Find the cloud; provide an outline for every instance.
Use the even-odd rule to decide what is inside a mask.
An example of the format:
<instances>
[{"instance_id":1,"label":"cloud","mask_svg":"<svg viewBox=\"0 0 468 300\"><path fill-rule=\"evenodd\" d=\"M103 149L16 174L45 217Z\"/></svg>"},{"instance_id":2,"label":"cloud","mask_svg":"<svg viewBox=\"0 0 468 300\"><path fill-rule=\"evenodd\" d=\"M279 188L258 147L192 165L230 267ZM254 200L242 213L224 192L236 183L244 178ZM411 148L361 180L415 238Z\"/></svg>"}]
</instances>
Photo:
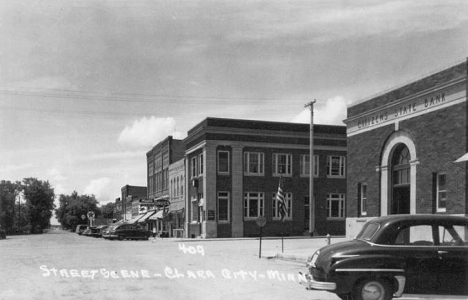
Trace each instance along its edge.
<instances>
[{"instance_id":1,"label":"cloud","mask_svg":"<svg viewBox=\"0 0 468 300\"><path fill-rule=\"evenodd\" d=\"M314 124L337 125L344 125L343 120L346 119L347 113L347 102L342 96L336 96L331 98L326 101L325 105L319 105L319 103L315 103L314 108ZM310 123L310 110L311 109L307 108L293 118L290 122L297 123Z\"/></svg>"},{"instance_id":2,"label":"cloud","mask_svg":"<svg viewBox=\"0 0 468 300\"><path fill-rule=\"evenodd\" d=\"M102 178L91 180L91 182L86 186L84 190L84 194L91 195L95 195L95 196L98 201L102 201L106 202L110 199L112 199L110 190L111 190L109 187L111 183L111 179L109 178L103 177L105 178Z\"/></svg>"},{"instance_id":3,"label":"cloud","mask_svg":"<svg viewBox=\"0 0 468 300\"><path fill-rule=\"evenodd\" d=\"M176 132L176 123L175 119L170 117L164 118L157 118L153 116L150 118L144 118L137 120L130 126L126 126L124 130L120 134L118 141L120 144L127 145L138 148L141 147L150 147L155 145L165 138L171 135L178 139L181 135L181 133Z\"/></svg>"},{"instance_id":4,"label":"cloud","mask_svg":"<svg viewBox=\"0 0 468 300\"><path fill-rule=\"evenodd\" d=\"M62 175L59 169L55 168L52 168L47 171L47 176L48 174L51 178L52 179L58 181L63 181L67 179L66 177Z\"/></svg>"}]
</instances>

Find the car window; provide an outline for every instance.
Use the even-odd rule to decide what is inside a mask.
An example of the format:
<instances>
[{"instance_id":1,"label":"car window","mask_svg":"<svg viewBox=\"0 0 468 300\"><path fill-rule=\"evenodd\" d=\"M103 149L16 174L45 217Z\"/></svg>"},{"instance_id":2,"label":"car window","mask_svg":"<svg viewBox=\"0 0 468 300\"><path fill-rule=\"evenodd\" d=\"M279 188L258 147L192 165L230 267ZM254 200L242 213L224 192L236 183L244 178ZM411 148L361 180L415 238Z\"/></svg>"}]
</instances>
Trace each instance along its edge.
<instances>
[{"instance_id":1,"label":"car window","mask_svg":"<svg viewBox=\"0 0 468 300\"><path fill-rule=\"evenodd\" d=\"M365 240L369 240L372 238L379 228L380 227L379 224L375 223L367 223L361 231L356 238L358 239Z\"/></svg>"},{"instance_id":2,"label":"car window","mask_svg":"<svg viewBox=\"0 0 468 300\"><path fill-rule=\"evenodd\" d=\"M401 229L396 238L394 244L397 245L420 246L430 246L434 245L433 230L431 225L418 225L416 226L405 227Z\"/></svg>"},{"instance_id":3,"label":"car window","mask_svg":"<svg viewBox=\"0 0 468 300\"><path fill-rule=\"evenodd\" d=\"M451 226L439 226L439 230L440 246L463 246L468 247L467 237L468 233L468 226L455 225Z\"/></svg>"}]
</instances>

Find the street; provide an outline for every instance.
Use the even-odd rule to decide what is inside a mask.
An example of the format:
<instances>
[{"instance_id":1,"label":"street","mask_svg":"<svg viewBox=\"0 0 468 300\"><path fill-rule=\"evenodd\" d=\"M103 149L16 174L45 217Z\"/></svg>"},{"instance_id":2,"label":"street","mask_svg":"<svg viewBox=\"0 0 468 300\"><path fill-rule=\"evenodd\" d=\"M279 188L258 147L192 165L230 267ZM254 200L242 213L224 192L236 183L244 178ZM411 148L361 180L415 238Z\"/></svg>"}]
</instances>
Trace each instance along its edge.
<instances>
[{"instance_id":1,"label":"street","mask_svg":"<svg viewBox=\"0 0 468 300\"><path fill-rule=\"evenodd\" d=\"M87 237L64 231L54 230L46 234L38 235L10 236L0 244L0 299L289 299L339 299L332 294L324 292L310 292L298 284L297 272L304 264L258 257L259 240L205 241L196 241L182 242L166 239L143 241L112 241L99 238ZM265 241L265 248L270 244L279 241Z\"/></svg>"},{"instance_id":2,"label":"street","mask_svg":"<svg viewBox=\"0 0 468 300\"><path fill-rule=\"evenodd\" d=\"M0 300L16 299L34 300L51 299L226 299L282 299L333 300L340 299L332 293L317 291L308 291L298 283L297 273L300 269L305 270L303 263L273 259L259 258L259 241L255 239L209 240L186 240L160 239L145 241L115 241L83 236L61 230L53 230L41 235L10 236L0 242ZM278 251L281 247L281 239L269 239L262 242L262 253ZM412 295L405 295L401 300L418 299L464 299L459 297L439 297L431 296L422 298ZM285 246L290 247L305 243L298 240L285 240Z\"/></svg>"}]
</instances>

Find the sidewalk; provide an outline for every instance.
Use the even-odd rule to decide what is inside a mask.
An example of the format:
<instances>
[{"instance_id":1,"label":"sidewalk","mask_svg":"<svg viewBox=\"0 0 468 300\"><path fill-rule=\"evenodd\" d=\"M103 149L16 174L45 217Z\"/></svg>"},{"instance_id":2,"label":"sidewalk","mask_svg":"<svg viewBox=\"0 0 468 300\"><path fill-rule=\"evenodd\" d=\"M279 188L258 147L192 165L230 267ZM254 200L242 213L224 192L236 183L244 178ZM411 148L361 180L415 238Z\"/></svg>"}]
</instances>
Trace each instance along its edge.
<instances>
[{"instance_id":1,"label":"sidewalk","mask_svg":"<svg viewBox=\"0 0 468 300\"><path fill-rule=\"evenodd\" d=\"M310 237L297 239L293 240L289 239L288 240L284 239L284 245L283 249L276 249L273 252L272 249L265 249L265 252L261 254L263 258L274 259L279 259L288 261L292 261L300 263L306 263L308 258L317 250L323 247L328 245L327 237L323 236L318 237ZM333 244L347 240L346 238L341 236L335 237L330 237L330 243Z\"/></svg>"},{"instance_id":2,"label":"sidewalk","mask_svg":"<svg viewBox=\"0 0 468 300\"><path fill-rule=\"evenodd\" d=\"M262 246L261 257L268 259L277 259L296 262L299 263L306 263L309 256L310 256L317 250L329 244L326 236L308 237L302 236L292 237L288 236L283 238L283 243L281 243L281 237L262 237ZM192 239L180 238L165 238L162 240L184 242L190 242L227 241L242 240L259 242L259 237L253 238L222 238L204 239L196 238ZM348 240L343 236L330 236L330 243L333 244ZM253 247L257 247L256 243Z\"/></svg>"}]
</instances>

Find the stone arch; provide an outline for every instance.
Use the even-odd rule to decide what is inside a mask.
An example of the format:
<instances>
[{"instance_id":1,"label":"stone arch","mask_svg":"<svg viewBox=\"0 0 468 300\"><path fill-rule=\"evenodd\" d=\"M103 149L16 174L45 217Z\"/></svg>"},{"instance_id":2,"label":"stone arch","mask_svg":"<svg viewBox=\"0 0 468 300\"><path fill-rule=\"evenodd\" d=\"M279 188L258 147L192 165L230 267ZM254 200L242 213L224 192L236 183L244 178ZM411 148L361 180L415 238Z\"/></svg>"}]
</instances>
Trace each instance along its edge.
<instances>
[{"instance_id":1,"label":"stone arch","mask_svg":"<svg viewBox=\"0 0 468 300\"><path fill-rule=\"evenodd\" d=\"M388 215L389 209L389 202L391 199L392 186L391 185L391 161L395 150L399 145L403 144L408 148L410 155L410 214L416 214L416 167L418 163L417 150L412 136L407 132L399 130L391 134L384 145L381 156L381 160L379 169L381 177L381 191L380 189L381 196L380 211L381 215Z\"/></svg>"}]
</instances>

